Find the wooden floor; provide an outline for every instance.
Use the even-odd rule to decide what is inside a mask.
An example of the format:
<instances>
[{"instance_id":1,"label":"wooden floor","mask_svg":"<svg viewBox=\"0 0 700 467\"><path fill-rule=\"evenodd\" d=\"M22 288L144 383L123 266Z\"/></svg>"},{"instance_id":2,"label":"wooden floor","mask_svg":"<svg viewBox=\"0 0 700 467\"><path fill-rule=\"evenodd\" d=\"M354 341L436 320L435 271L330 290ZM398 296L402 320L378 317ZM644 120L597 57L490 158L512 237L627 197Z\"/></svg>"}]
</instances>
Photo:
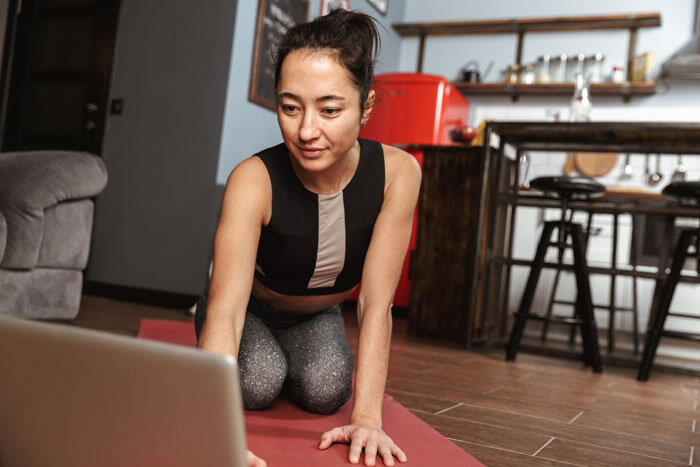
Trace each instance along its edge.
<instances>
[{"instance_id":1,"label":"wooden floor","mask_svg":"<svg viewBox=\"0 0 700 467\"><path fill-rule=\"evenodd\" d=\"M695 447L700 448L700 426L696 426L700 385L699 378L653 372L647 383L636 382L634 370L608 368L599 376L575 362L520 353L516 362L506 363L502 349L468 351L448 345L416 339L407 335L405 320L395 319L387 393L460 447L488 466L543 466L547 465L638 466L695 465L700 459ZM165 309L95 297L84 296L79 317L71 324L135 336L140 317L192 321L191 317L182 311ZM351 310L345 313L347 333L352 347L356 350L357 326Z\"/></svg>"}]
</instances>

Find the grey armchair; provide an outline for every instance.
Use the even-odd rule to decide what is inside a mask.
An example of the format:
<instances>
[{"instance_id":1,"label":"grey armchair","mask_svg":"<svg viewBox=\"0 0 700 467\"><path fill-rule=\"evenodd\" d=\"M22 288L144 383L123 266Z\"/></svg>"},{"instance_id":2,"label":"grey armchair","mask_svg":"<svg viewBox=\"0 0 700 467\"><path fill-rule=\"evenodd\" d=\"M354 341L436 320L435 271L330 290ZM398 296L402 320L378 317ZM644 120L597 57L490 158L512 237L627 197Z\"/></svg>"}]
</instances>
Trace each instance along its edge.
<instances>
[{"instance_id":1,"label":"grey armchair","mask_svg":"<svg viewBox=\"0 0 700 467\"><path fill-rule=\"evenodd\" d=\"M107 171L100 157L87 153L56 151L0 153L0 313L30 318L50 318L71 319L78 315L84 271L88 259L94 211L94 204L90 198L99 194L107 184Z\"/></svg>"}]
</instances>

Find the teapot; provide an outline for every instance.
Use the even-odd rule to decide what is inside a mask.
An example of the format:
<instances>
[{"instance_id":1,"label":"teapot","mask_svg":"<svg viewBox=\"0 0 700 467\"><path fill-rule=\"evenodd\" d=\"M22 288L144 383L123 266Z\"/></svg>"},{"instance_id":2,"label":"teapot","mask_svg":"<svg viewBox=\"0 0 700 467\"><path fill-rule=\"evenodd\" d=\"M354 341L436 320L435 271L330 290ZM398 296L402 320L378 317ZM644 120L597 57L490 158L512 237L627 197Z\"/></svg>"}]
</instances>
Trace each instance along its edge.
<instances>
[{"instance_id":1,"label":"teapot","mask_svg":"<svg viewBox=\"0 0 700 467\"><path fill-rule=\"evenodd\" d=\"M491 61L483 75L480 74L478 61L474 60L471 60L464 65L460 70L459 75L459 80L464 82L479 83L486 79L486 77L494 64L494 61Z\"/></svg>"}]
</instances>

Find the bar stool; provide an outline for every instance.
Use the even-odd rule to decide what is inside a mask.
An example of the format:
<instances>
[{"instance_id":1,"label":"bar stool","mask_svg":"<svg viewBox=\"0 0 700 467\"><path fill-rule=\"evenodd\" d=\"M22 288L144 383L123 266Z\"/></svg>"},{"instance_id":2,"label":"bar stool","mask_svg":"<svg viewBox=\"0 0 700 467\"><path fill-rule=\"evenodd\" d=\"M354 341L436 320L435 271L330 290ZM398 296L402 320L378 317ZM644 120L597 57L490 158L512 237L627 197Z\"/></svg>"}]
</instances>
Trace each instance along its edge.
<instances>
[{"instance_id":1,"label":"bar stool","mask_svg":"<svg viewBox=\"0 0 700 467\"><path fill-rule=\"evenodd\" d=\"M617 274L613 271L610 275L611 280L609 301L607 305L593 306L594 309L606 309L609 313L608 344L608 352L612 353L615 347L614 336L614 327L616 311L631 312L633 328L633 346L635 355L639 353L637 290L637 277L631 277L632 293L632 307L621 307L616 305L616 285ZM557 268L545 315L548 319L552 315L555 305L575 306L575 302L558 299L556 295L562 271ZM619 225L619 216L616 212L613 216L611 251L611 261L613 268L617 268L617 249ZM592 229L593 212L588 212L585 233L586 247L587 251ZM540 338L541 342L546 342L547 338L549 320L545 319ZM632 251L628 262L635 270L637 266L636 255ZM569 344L574 345L576 334L576 328L572 326L569 338ZM561 248L557 260L558 264L562 264L563 251ZM571 220L574 214L572 209L569 215ZM632 236L632 244L634 244L634 230Z\"/></svg>"},{"instance_id":2,"label":"bar stool","mask_svg":"<svg viewBox=\"0 0 700 467\"><path fill-rule=\"evenodd\" d=\"M663 329L667 317L674 314L668 312L683 266L688 255L688 250L694 239L696 243L696 253L699 257L698 269L700 273L700 229L682 229L674 251L670 271L661 284L661 288L657 298L653 303L646 335L643 357L637 379L641 381L647 381L661 336L665 336L695 340L700 340L700 334L672 331ZM700 181L694 182L674 182L666 186L662 191L664 195L678 199L680 204L700 207Z\"/></svg>"},{"instance_id":3,"label":"bar stool","mask_svg":"<svg viewBox=\"0 0 700 467\"><path fill-rule=\"evenodd\" d=\"M531 187L544 192L555 194L561 201L561 220L545 222L522 298L515 318L516 318L507 347L506 360L511 361L515 359L527 319L581 325L583 341L584 361L592 366L595 373L602 372L602 367L591 297L588 268L585 257L586 243L581 225L571 221L567 214L569 203L574 198L585 198L604 192L604 186L591 179L579 177L567 177L551 176L535 178L529 182ZM576 308L576 317L545 316L540 314L531 314L530 310L536 287L543 266L546 253L550 246L558 247L560 257L564 249L572 247L574 259L574 269L577 287ZM550 241L555 228L558 232L557 242ZM571 243L566 242L570 235Z\"/></svg>"}]
</instances>

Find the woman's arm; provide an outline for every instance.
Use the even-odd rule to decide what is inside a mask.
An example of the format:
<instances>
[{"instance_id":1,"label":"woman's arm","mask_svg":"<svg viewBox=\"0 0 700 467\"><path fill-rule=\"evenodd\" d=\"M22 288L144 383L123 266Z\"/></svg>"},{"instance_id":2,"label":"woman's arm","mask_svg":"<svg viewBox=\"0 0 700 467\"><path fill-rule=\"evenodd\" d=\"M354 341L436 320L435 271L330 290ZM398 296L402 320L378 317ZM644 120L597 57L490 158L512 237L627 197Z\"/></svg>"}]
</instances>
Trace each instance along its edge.
<instances>
[{"instance_id":1,"label":"woman's arm","mask_svg":"<svg viewBox=\"0 0 700 467\"><path fill-rule=\"evenodd\" d=\"M354 405L350 421L366 420L381 427L381 412L388 365L389 349L392 326L391 306L410 239L411 230L421 179L421 170L415 158L401 150L385 145L386 171L388 176L384 202L375 226L363 269L362 286L357 306L359 330L358 357Z\"/></svg>"},{"instance_id":2,"label":"woman's arm","mask_svg":"<svg viewBox=\"0 0 700 467\"><path fill-rule=\"evenodd\" d=\"M324 433L319 447L324 450L334 442L350 443L349 459L351 463L357 463L364 446L366 465L374 465L377 452L383 459L385 465L394 465L393 456L405 463L407 457L382 430L382 406L387 372L392 323L391 306L410 238L412 223L420 186L421 170L416 160L410 155L396 148L384 146L387 179L384 201L375 225L363 268L362 285L357 306L359 329L359 340L353 408L349 425L337 428Z\"/></svg>"},{"instance_id":3,"label":"woman's arm","mask_svg":"<svg viewBox=\"0 0 700 467\"><path fill-rule=\"evenodd\" d=\"M271 186L264 163L256 156L242 162L233 170L228 179L223 200L220 218L216 233L214 249L214 259L206 319L198 343L199 348L214 352L237 356L245 318L245 311L251 294L257 251L261 228L269 220L271 205Z\"/></svg>"}]
</instances>

